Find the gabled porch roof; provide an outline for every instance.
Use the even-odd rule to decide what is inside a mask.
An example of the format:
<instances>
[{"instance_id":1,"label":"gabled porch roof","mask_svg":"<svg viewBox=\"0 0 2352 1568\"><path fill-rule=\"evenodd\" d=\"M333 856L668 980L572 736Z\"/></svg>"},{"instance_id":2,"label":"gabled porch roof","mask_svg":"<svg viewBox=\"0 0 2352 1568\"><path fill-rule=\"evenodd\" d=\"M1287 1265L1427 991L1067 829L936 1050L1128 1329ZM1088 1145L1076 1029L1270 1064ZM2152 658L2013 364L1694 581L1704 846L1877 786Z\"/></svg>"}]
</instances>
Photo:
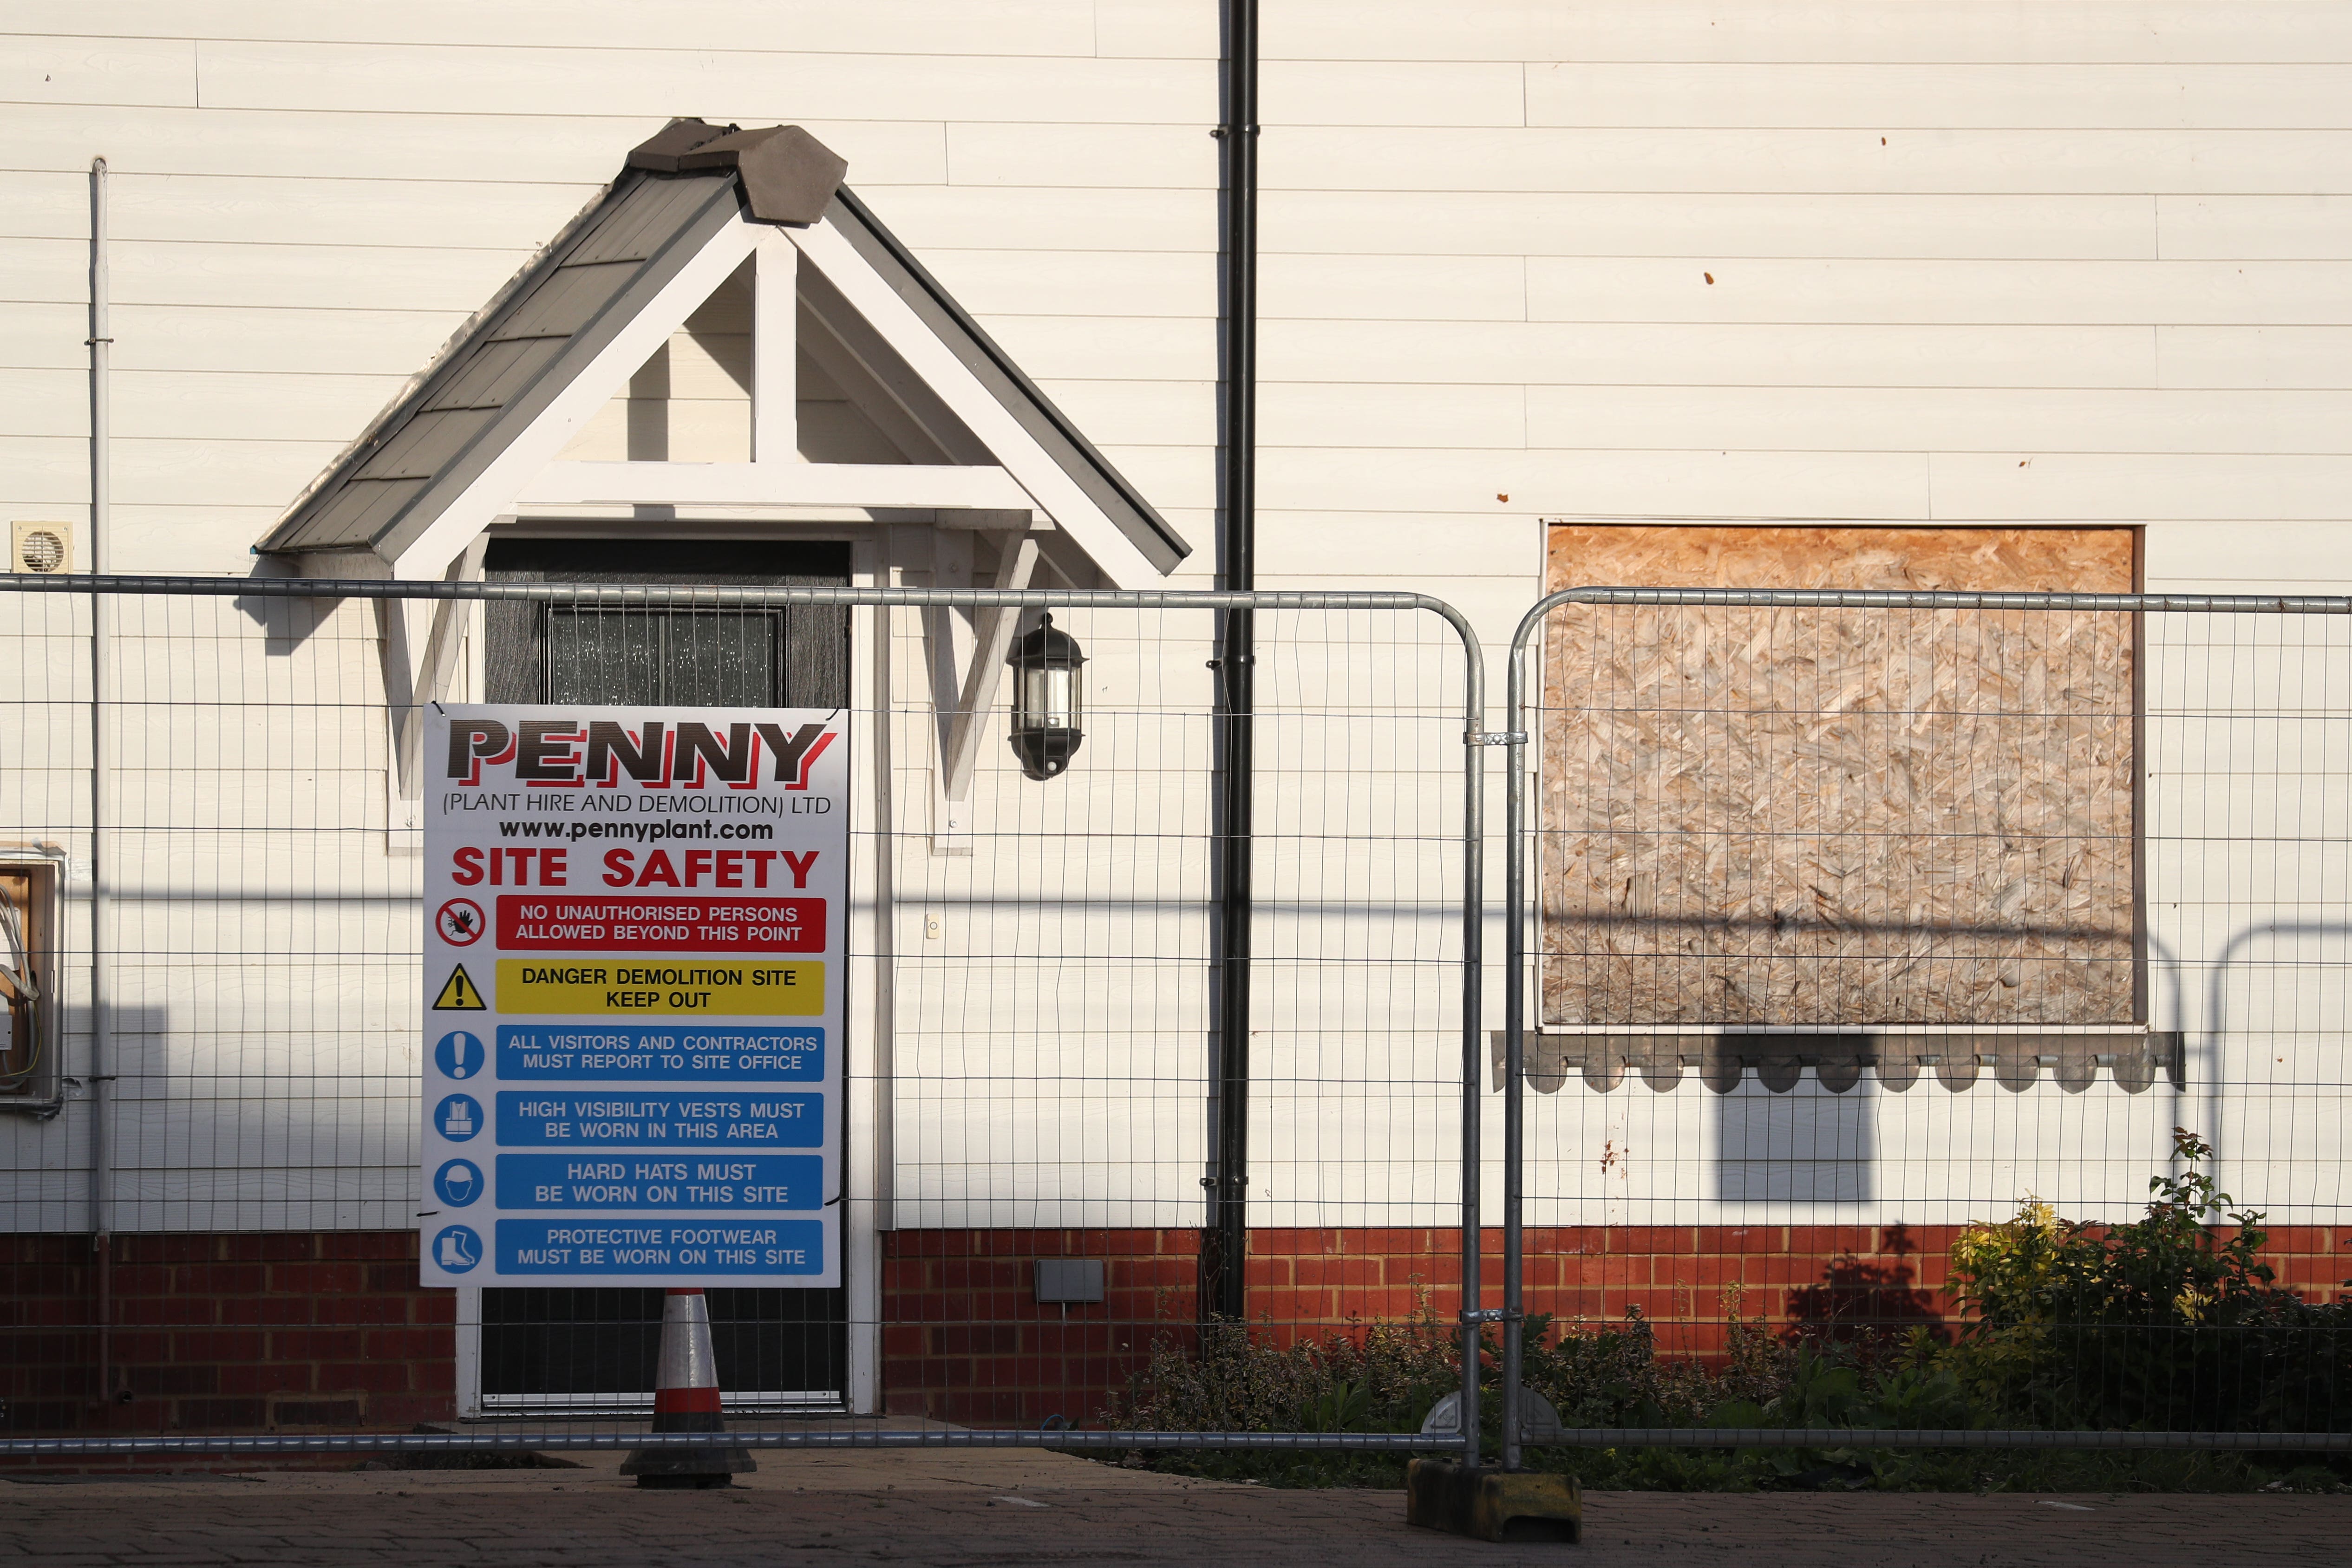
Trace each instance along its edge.
<instances>
[{"instance_id":1,"label":"gabled porch roof","mask_svg":"<svg viewBox=\"0 0 2352 1568\"><path fill-rule=\"evenodd\" d=\"M631 153L621 175L498 295L308 490L258 544L259 552L343 574L436 577L491 522L539 505L920 508L1040 513L1114 585L1143 585L1171 572L1191 548L844 184L845 163L796 126L745 131L679 120ZM759 353L783 360L755 371L751 462L562 462L564 445L746 260L756 263ZM907 456L905 463L802 462L791 445L794 321L820 328L835 371L853 370L874 420Z\"/></svg>"}]
</instances>

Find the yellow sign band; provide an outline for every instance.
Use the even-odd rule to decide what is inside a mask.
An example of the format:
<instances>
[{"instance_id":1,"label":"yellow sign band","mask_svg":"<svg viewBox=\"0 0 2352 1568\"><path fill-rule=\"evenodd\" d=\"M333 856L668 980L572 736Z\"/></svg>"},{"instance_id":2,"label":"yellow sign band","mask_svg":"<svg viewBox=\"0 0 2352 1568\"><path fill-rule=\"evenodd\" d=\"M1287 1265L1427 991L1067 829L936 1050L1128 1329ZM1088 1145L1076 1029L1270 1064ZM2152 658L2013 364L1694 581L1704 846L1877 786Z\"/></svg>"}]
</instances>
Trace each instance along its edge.
<instances>
[{"instance_id":1,"label":"yellow sign band","mask_svg":"<svg viewBox=\"0 0 2352 1568\"><path fill-rule=\"evenodd\" d=\"M521 1015L815 1016L824 1010L824 965L822 962L725 961L678 959L651 961L501 959L497 962L496 988L499 1012Z\"/></svg>"}]
</instances>

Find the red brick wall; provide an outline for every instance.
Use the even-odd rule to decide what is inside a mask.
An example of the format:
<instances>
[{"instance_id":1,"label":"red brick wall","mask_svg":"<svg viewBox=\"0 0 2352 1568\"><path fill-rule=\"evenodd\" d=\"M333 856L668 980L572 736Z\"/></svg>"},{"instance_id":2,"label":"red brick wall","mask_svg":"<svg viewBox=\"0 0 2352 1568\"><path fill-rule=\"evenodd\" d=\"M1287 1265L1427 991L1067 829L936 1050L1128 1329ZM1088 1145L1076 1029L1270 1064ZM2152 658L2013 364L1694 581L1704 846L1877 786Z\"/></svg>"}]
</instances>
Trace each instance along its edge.
<instances>
[{"instance_id":1,"label":"red brick wall","mask_svg":"<svg viewBox=\"0 0 2352 1568\"><path fill-rule=\"evenodd\" d=\"M1193 1320L1197 1233L1188 1230L902 1231L884 1236L883 1377L887 1411L959 1422L1033 1425L1058 1413L1076 1422L1097 1418L1161 1335L1182 1339ZM1832 1226L1541 1227L1527 1234L1525 1306L1564 1321L1614 1322L1634 1307L1654 1325L1663 1352L1707 1356L1722 1352L1729 1310L1778 1330L1803 1326L1838 1334L1949 1332L1952 1307L1944 1291L1948 1250L1959 1226ZM1447 1323L1461 1310L1458 1231L1432 1229L1257 1229L1247 1266L1252 1316L1278 1337L1314 1337L1354 1320L1406 1317L1423 1305ZM2283 1283L2313 1298L2333 1297L2352 1268L2352 1231L2284 1226L2273 1230L2267 1257ZM1106 1302L1065 1310L1033 1301L1032 1259L1090 1257L1106 1261ZM1500 1304L1502 1235L1493 1228L1482 1234L1482 1305Z\"/></svg>"},{"instance_id":2,"label":"red brick wall","mask_svg":"<svg viewBox=\"0 0 2352 1568\"><path fill-rule=\"evenodd\" d=\"M1916 1325L1948 1334L1954 1314L1947 1288L1949 1250L1962 1226L1895 1225L1879 1226L1769 1226L1565 1227L1529 1230L1527 1239L1525 1307L1567 1321L1612 1321L1635 1307L1657 1328L1661 1349L1706 1356L1722 1350L1724 1320L1731 1310L1777 1329L1804 1327L1843 1334L1873 1331L1900 1335ZM2334 1299L2352 1268L2352 1228L2281 1226L2269 1229L2264 1257L2283 1285L2315 1300Z\"/></svg>"},{"instance_id":3,"label":"red brick wall","mask_svg":"<svg viewBox=\"0 0 2352 1568\"><path fill-rule=\"evenodd\" d=\"M883 1236L883 1379L887 1412L959 1422L1032 1426L1058 1414L1076 1423L1097 1420L1161 1337L1184 1342L1196 1321L1197 1230L904 1230ZM1266 1229L1253 1230L1246 1266L1251 1317L1279 1338L1315 1337L1353 1321L1406 1317L1423 1303L1449 1322L1460 1310L1459 1232L1442 1229ZM1105 1261L1105 1302L1065 1308L1034 1301L1033 1260L1063 1256ZM1487 1237L1494 1258L1486 1270L1486 1300L1498 1300L1500 1232Z\"/></svg>"},{"instance_id":4,"label":"red brick wall","mask_svg":"<svg viewBox=\"0 0 2352 1568\"><path fill-rule=\"evenodd\" d=\"M954 1421L1032 1425L1058 1413L1076 1422L1096 1418L1145 1360L1155 1337L1183 1337L1195 1320L1196 1232L1189 1230L1041 1230L904 1231L884 1236L883 1379L888 1412ZM1638 1307L1670 1351L1707 1355L1722 1348L1726 1287L1738 1285L1742 1315L1783 1323L1940 1322L1948 1306L1935 1292L1953 1231L1885 1227L1686 1227L1530 1229L1525 1274L1527 1309L1566 1320L1615 1321ZM1254 1230L1247 1268L1251 1318L1277 1339L1314 1338L1353 1321L1404 1318L1424 1309L1449 1324L1461 1310L1459 1231L1435 1227ZM1032 1260L1061 1257L1100 1258L1106 1264L1106 1301L1099 1306L1046 1307L1034 1302ZM1500 1304L1502 1233L1482 1234L1481 1304Z\"/></svg>"},{"instance_id":5,"label":"red brick wall","mask_svg":"<svg viewBox=\"0 0 2352 1568\"><path fill-rule=\"evenodd\" d=\"M882 1381L886 1413L964 1423L1034 1425L1057 1414L1074 1423L1092 1422L1162 1333L1180 1333L1193 1321L1198 1231L1191 1230L901 1230L882 1236ZM1105 1301L1098 1305L1041 1305L1034 1300L1033 1260L1066 1257L1105 1260Z\"/></svg>"},{"instance_id":6,"label":"red brick wall","mask_svg":"<svg viewBox=\"0 0 2352 1568\"><path fill-rule=\"evenodd\" d=\"M1686 1226L1559 1227L1528 1231L1524 1289L1528 1311L1549 1313L1561 1321L1616 1321L1636 1308L1658 1331L1662 1348L1681 1353L1712 1354L1722 1347L1724 1320L1730 1311L1779 1327L1801 1325L1826 1328L1941 1326L1951 1308L1941 1293L1947 1252L1959 1226Z\"/></svg>"},{"instance_id":7,"label":"red brick wall","mask_svg":"<svg viewBox=\"0 0 2352 1568\"><path fill-rule=\"evenodd\" d=\"M143 1234L113 1237L109 1384L100 1387L98 1258L87 1236L0 1236L0 1386L9 1430L148 1432L399 1427L454 1415L455 1292L419 1288L413 1232Z\"/></svg>"},{"instance_id":8,"label":"red brick wall","mask_svg":"<svg viewBox=\"0 0 2352 1568\"><path fill-rule=\"evenodd\" d=\"M98 1386L96 1260L85 1236L0 1236L0 1385L7 1430L150 1432L403 1426L454 1415L454 1292L419 1288L411 1232L130 1235L114 1238L110 1388ZM1197 1232L1169 1230L899 1231L883 1237L882 1381L887 1412L971 1423L1034 1425L1054 1415L1095 1421L1163 1335L1182 1342L1194 1321ZM1542 1227L1528 1235L1527 1307L1569 1321L1614 1321L1638 1306L1670 1354L1718 1352L1730 1290L1742 1314L1777 1327L1943 1326L1945 1264L1952 1226ZM1460 1310L1458 1232L1433 1229L1258 1229L1247 1264L1253 1317L1285 1337L1427 1309L1447 1322ZM2284 1226L2273 1231L2268 1257L2284 1283L2314 1297L2333 1296L2352 1268L2352 1231ZM1105 1261L1106 1301L1066 1309L1034 1301L1033 1261L1060 1256ZM1483 1303L1499 1302L1501 1234L1483 1235Z\"/></svg>"}]
</instances>

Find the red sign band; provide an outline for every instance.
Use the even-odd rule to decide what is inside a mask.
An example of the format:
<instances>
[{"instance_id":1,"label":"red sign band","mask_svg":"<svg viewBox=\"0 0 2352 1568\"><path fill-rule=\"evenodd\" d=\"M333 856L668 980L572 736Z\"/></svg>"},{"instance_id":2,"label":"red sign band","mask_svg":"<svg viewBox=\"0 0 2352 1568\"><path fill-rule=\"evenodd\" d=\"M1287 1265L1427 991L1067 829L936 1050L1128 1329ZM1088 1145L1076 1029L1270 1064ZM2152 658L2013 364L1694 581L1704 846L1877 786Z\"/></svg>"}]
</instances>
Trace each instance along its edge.
<instances>
[{"instance_id":1,"label":"red sign band","mask_svg":"<svg viewBox=\"0 0 2352 1568\"><path fill-rule=\"evenodd\" d=\"M785 899L584 898L551 895L502 895L496 900L498 944L505 952L732 952L774 953L822 952L825 945L825 901L814 896Z\"/></svg>"}]
</instances>

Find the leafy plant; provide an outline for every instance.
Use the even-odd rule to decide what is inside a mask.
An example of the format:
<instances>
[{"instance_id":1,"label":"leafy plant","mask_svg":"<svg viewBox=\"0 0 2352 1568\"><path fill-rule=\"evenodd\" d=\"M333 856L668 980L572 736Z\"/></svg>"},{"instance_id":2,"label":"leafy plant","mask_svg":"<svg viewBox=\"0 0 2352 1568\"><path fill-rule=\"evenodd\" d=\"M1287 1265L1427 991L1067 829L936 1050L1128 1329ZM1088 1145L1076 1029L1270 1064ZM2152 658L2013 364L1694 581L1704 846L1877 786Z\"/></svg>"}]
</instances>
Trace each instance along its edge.
<instances>
[{"instance_id":1,"label":"leafy plant","mask_svg":"<svg viewBox=\"0 0 2352 1568\"><path fill-rule=\"evenodd\" d=\"M1662 1426L1867 1431L2032 1427L2352 1431L2352 1300L2310 1303L2275 1281L2261 1214L2239 1209L2210 1175L2210 1148L2190 1132L2175 1131L2179 1173L2154 1176L2142 1216L2116 1226L2071 1221L2030 1194L2008 1222L1969 1226L1951 1247L1950 1289L1963 1317L1956 1342L1916 1300L1908 1268L1882 1278L1852 1268L1831 1284L1863 1310L1829 1310L1820 1300L1785 1329L1747 1313L1739 1286L1724 1289L1722 1350L1710 1357L1661 1355L1654 1326L1637 1310L1599 1325L1529 1314L1521 1344L1524 1379L1572 1427L1601 1430ZM1460 1339L1423 1298L1404 1321L1350 1324L1316 1339L1231 1323L1164 1338L1108 1418L1116 1425L1161 1430L1412 1431L1460 1381ZM1839 1448L1538 1450L1539 1463L1576 1471L1589 1485L1700 1489L1808 1487L2233 1489L2336 1487L2336 1469L2307 1466L2278 1479L2254 1458L2214 1453L2130 1455L1874 1449L1861 1444ZM1160 1456L1160 1467L1297 1485L1395 1485L1403 1471L1400 1456L1227 1454ZM1492 1331L1481 1342L1482 1427L1491 1446L1498 1431L1501 1344ZM1872 1318L1866 1291L1902 1307L1891 1322Z\"/></svg>"},{"instance_id":2,"label":"leafy plant","mask_svg":"<svg viewBox=\"0 0 2352 1568\"><path fill-rule=\"evenodd\" d=\"M1131 1429L1202 1431L1415 1431L1436 1400L1459 1384L1457 1351L1449 1328L1438 1321L1424 1296L1412 1317L1398 1321L1355 1322L1315 1339L1283 1336L1267 1325L1220 1323L1161 1336L1105 1420Z\"/></svg>"},{"instance_id":3,"label":"leafy plant","mask_svg":"<svg viewBox=\"0 0 2352 1568\"><path fill-rule=\"evenodd\" d=\"M1956 1372L1975 1396L2018 1424L2171 1429L2335 1428L2352 1421L2351 1310L2339 1303L2312 1303L2279 1285L2261 1253L2268 1239L2261 1212L2239 1211L2204 1167L2212 1151L2197 1134L2176 1128L2173 1147L2181 1173L2153 1177L2143 1217L2113 1226L2061 1219L2048 1205L2029 1196L2010 1222L1968 1228L1951 1248L1952 1290L1967 1319L1956 1354Z\"/></svg>"}]
</instances>

